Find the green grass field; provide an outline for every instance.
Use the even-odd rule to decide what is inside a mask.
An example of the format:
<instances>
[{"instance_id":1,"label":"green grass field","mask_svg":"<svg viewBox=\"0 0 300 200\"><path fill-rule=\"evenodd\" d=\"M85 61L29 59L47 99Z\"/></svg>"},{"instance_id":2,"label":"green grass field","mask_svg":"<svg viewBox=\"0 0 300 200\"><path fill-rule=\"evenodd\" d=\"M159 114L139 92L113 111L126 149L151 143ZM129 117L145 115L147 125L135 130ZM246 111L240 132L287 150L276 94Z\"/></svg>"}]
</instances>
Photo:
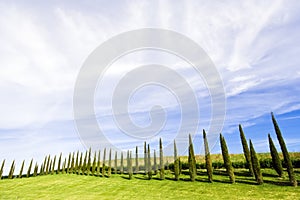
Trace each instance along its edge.
<instances>
[{"instance_id":1,"label":"green grass field","mask_svg":"<svg viewBox=\"0 0 300 200\"><path fill-rule=\"evenodd\" d=\"M71 174L50 175L18 179L4 179L0 181L0 199L145 199L238 199L300 199L300 187L295 188L287 185L288 179L285 171L285 178L278 178L272 169L263 169L264 185L256 185L255 180L248 176L248 171L244 169L235 171L237 183L233 184L228 183L228 179L223 170L215 170L214 175L214 183L210 183L206 182L206 177L205 170L198 171L197 182L190 182L186 170L181 176L181 181L172 181L173 176L171 172L167 172L166 179L162 181L155 177L151 180L147 180L145 176L141 174L135 175L132 180L128 180L126 175L113 175L109 178ZM298 182L300 179L300 170L295 170Z\"/></svg>"}]
</instances>

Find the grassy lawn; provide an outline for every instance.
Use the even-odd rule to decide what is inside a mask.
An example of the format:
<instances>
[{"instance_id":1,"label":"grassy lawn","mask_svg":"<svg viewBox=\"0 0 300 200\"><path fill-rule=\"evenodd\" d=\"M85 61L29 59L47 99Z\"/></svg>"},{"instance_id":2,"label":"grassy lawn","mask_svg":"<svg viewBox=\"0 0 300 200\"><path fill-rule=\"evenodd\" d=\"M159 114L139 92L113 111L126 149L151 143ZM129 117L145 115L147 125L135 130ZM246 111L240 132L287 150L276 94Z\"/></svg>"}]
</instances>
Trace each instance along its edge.
<instances>
[{"instance_id":1,"label":"grassy lawn","mask_svg":"<svg viewBox=\"0 0 300 200\"><path fill-rule=\"evenodd\" d=\"M284 178L277 178L274 171L266 168L263 172L265 185L256 185L254 179L247 176L248 170L236 170L236 179L237 183L233 184L228 183L228 179L223 170L215 170L214 183L210 183L206 182L206 176L204 170L198 171L197 182L190 182L186 171L181 176L181 181L176 181L170 180L174 176L168 171L166 177L168 180L158 180L155 175L152 180L146 180L146 176L141 174L135 175L132 180L128 180L126 175L113 175L109 178L98 177L94 176L85 176L73 174L65 174L41 176L28 178L16 179L5 179L0 181L0 199L145 199L238 199L300 199L300 187L295 188L290 186L285 186L287 181L287 173ZM296 171L297 179L300 180L300 170Z\"/></svg>"}]
</instances>

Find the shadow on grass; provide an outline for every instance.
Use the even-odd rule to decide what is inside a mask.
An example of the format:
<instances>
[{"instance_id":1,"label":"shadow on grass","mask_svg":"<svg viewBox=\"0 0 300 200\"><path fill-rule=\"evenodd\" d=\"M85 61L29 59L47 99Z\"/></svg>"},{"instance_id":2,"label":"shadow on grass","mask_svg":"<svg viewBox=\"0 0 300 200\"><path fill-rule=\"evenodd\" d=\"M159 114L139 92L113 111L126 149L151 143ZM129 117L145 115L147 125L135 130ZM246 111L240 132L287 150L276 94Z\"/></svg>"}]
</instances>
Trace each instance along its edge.
<instances>
[{"instance_id":1,"label":"shadow on grass","mask_svg":"<svg viewBox=\"0 0 300 200\"><path fill-rule=\"evenodd\" d=\"M264 183L273 184L273 185L282 186L288 186L292 185L288 182L278 181L264 180Z\"/></svg>"}]
</instances>

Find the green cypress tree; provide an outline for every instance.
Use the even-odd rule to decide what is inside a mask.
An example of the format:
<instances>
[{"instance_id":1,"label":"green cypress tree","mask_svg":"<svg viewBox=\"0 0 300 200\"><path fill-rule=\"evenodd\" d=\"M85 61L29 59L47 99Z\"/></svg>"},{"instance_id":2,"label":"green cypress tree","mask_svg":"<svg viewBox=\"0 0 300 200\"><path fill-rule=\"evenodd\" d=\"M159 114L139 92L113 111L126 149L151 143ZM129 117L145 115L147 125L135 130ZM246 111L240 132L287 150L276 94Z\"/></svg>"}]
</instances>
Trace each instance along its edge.
<instances>
[{"instance_id":1,"label":"green cypress tree","mask_svg":"<svg viewBox=\"0 0 300 200\"><path fill-rule=\"evenodd\" d=\"M88 156L87 169L87 175L91 174L90 173L91 165L91 148L90 146Z\"/></svg>"},{"instance_id":2,"label":"green cypress tree","mask_svg":"<svg viewBox=\"0 0 300 200\"><path fill-rule=\"evenodd\" d=\"M118 167L117 162L117 151L115 151L115 155L114 164L114 170L115 168L114 173L117 174Z\"/></svg>"},{"instance_id":3,"label":"green cypress tree","mask_svg":"<svg viewBox=\"0 0 300 200\"><path fill-rule=\"evenodd\" d=\"M23 160L20 171L18 178L22 178L22 175L24 166L25 160Z\"/></svg>"},{"instance_id":4,"label":"green cypress tree","mask_svg":"<svg viewBox=\"0 0 300 200\"><path fill-rule=\"evenodd\" d=\"M0 179L2 179L3 172L5 163L5 158L2 162L2 163L0 171Z\"/></svg>"},{"instance_id":5,"label":"green cypress tree","mask_svg":"<svg viewBox=\"0 0 300 200\"><path fill-rule=\"evenodd\" d=\"M63 174L66 173L66 165L67 161L65 157L62 168L62 172Z\"/></svg>"},{"instance_id":6,"label":"green cypress tree","mask_svg":"<svg viewBox=\"0 0 300 200\"><path fill-rule=\"evenodd\" d=\"M96 166L97 159L96 155L96 151L95 150L94 157L92 167L92 175L97 175L95 174Z\"/></svg>"},{"instance_id":7,"label":"green cypress tree","mask_svg":"<svg viewBox=\"0 0 300 200\"><path fill-rule=\"evenodd\" d=\"M43 175L43 169L44 167L42 162L40 169L40 171L39 175Z\"/></svg>"},{"instance_id":8,"label":"green cypress tree","mask_svg":"<svg viewBox=\"0 0 300 200\"><path fill-rule=\"evenodd\" d=\"M241 141L243 149L244 154L246 161L248 169L249 167L249 171L252 177L253 175L254 177L254 174L252 166L250 153L246 138L243 130L241 124L239 124L239 129Z\"/></svg>"},{"instance_id":9,"label":"green cypress tree","mask_svg":"<svg viewBox=\"0 0 300 200\"><path fill-rule=\"evenodd\" d=\"M66 168L67 172L67 174L70 173L71 162L72 158L72 154L70 152L69 154L67 166L67 170Z\"/></svg>"},{"instance_id":10,"label":"green cypress tree","mask_svg":"<svg viewBox=\"0 0 300 200\"><path fill-rule=\"evenodd\" d=\"M159 141L160 156L160 178L161 180L165 179L164 168L164 162L163 151L163 147L161 137Z\"/></svg>"},{"instance_id":11,"label":"green cypress tree","mask_svg":"<svg viewBox=\"0 0 300 200\"><path fill-rule=\"evenodd\" d=\"M52 164L52 159L50 159L49 170L49 172L47 173L51 174Z\"/></svg>"},{"instance_id":12,"label":"green cypress tree","mask_svg":"<svg viewBox=\"0 0 300 200\"><path fill-rule=\"evenodd\" d=\"M75 154L73 151L71 160L70 171L68 172L73 173L74 173L74 169L75 159L75 155L73 154Z\"/></svg>"},{"instance_id":13,"label":"green cypress tree","mask_svg":"<svg viewBox=\"0 0 300 200\"><path fill-rule=\"evenodd\" d=\"M156 175L158 170L157 163L156 152L154 148L154 174Z\"/></svg>"},{"instance_id":14,"label":"green cypress tree","mask_svg":"<svg viewBox=\"0 0 300 200\"><path fill-rule=\"evenodd\" d=\"M105 174L105 169L106 165L105 167L106 157L106 147L104 150L103 158L102 171L102 175L104 178Z\"/></svg>"},{"instance_id":15,"label":"green cypress tree","mask_svg":"<svg viewBox=\"0 0 300 200\"><path fill-rule=\"evenodd\" d=\"M128 150L129 154L128 153L129 156L127 165L129 178L131 180L133 176L132 161L132 155L131 151L129 152Z\"/></svg>"},{"instance_id":16,"label":"green cypress tree","mask_svg":"<svg viewBox=\"0 0 300 200\"><path fill-rule=\"evenodd\" d=\"M75 169L74 173L78 173L79 163L79 149L76 154L75 168Z\"/></svg>"},{"instance_id":17,"label":"green cypress tree","mask_svg":"<svg viewBox=\"0 0 300 200\"><path fill-rule=\"evenodd\" d=\"M15 168L15 160L13 160L9 173L8 177L9 179L13 179L13 176Z\"/></svg>"},{"instance_id":18,"label":"green cypress tree","mask_svg":"<svg viewBox=\"0 0 300 200\"><path fill-rule=\"evenodd\" d=\"M77 174L79 175L79 173L80 175L83 169L83 162L82 164L83 160L83 152L80 152L80 157L79 161Z\"/></svg>"},{"instance_id":19,"label":"green cypress tree","mask_svg":"<svg viewBox=\"0 0 300 200\"><path fill-rule=\"evenodd\" d=\"M112 166L111 161L111 157L112 153L110 148L109 154L108 167L108 171L107 176L110 177L111 175L111 170Z\"/></svg>"},{"instance_id":20,"label":"green cypress tree","mask_svg":"<svg viewBox=\"0 0 300 200\"><path fill-rule=\"evenodd\" d=\"M220 135L220 141L221 147L224 163L224 165L225 167L231 183L235 183L234 169L233 168L231 162L230 157L227 146L225 139L222 135L221 133Z\"/></svg>"},{"instance_id":21,"label":"green cypress tree","mask_svg":"<svg viewBox=\"0 0 300 200\"><path fill-rule=\"evenodd\" d=\"M60 173L61 167L61 163L62 153L60 153L59 160L58 160L57 173L56 171L57 174Z\"/></svg>"},{"instance_id":22,"label":"green cypress tree","mask_svg":"<svg viewBox=\"0 0 300 200\"><path fill-rule=\"evenodd\" d=\"M84 176L87 167L87 163L88 151L87 152L86 150L85 155L83 162L82 169L82 173Z\"/></svg>"},{"instance_id":23,"label":"green cypress tree","mask_svg":"<svg viewBox=\"0 0 300 200\"><path fill-rule=\"evenodd\" d=\"M56 157L56 156L55 154L52 165L51 175L53 175L55 171Z\"/></svg>"},{"instance_id":24,"label":"green cypress tree","mask_svg":"<svg viewBox=\"0 0 300 200\"><path fill-rule=\"evenodd\" d=\"M31 172L32 165L33 161L33 160L32 158L28 168L26 177L28 178L30 176Z\"/></svg>"},{"instance_id":25,"label":"green cypress tree","mask_svg":"<svg viewBox=\"0 0 300 200\"><path fill-rule=\"evenodd\" d=\"M263 184L263 179L260 168L260 164L256 154L255 150L251 141L250 139L250 148L251 160L253 167L254 174L257 182L259 184Z\"/></svg>"},{"instance_id":26,"label":"green cypress tree","mask_svg":"<svg viewBox=\"0 0 300 200\"><path fill-rule=\"evenodd\" d=\"M148 172L147 169L148 169L147 165L148 161L147 148L146 142L144 142L144 162L145 174L146 176Z\"/></svg>"},{"instance_id":27,"label":"green cypress tree","mask_svg":"<svg viewBox=\"0 0 300 200\"><path fill-rule=\"evenodd\" d=\"M37 161L34 168L33 178L34 177L36 177L38 172L38 166Z\"/></svg>"},{"instance_id":28,"label":"green cypress tree","mask_svg":"<svg viewBox=\"0 0 300 200\"><path fill-rule=\"evenodd\" d=\"M47 159L46 169L45 174L47 175L49 171L50 159L50 154Z\"/></svg>"},{"instance_id":29,"label":"green cypress tree","mask_svg":"<svg viewBox=\"0 0 300 200\"><path fill-rule=\"evenodd\" d=\"M209 182L213 182L213 171L211 158L210 154L209 147L207 139L205 130L203 128L203 138L204 142L205 156L206 167L207 171L208 179Z\"/></svg>"},{"instance_id":30,"label":"green cypress tree","mask_svg":"<svg viewBox=\"0 0 300 200\"><path fill-rule=\"evenodd\" d=\"M123 174L124 173L124 169L123 156L123 152L121 152L121 159L120 163L121 161L120 166L121 164L120 169L120 173Z\"/></svg>"},{"instance_id":31,"label":"green cypress tree","mask_svg":"<svg viewBox=\"0 0 300 200\"><path fill-rule=\"evenodd\" d=\"M148 143L148 162L147 164L148 170L147 169L148 177L149 180L152 179L152 170L151 159L150 150L150 146Z\"/></svg>"},{"instance_id":32,"label":"green cypress tree","mask_svg":"<svg viewBox=\"0 0 300 200\"><path fill-rule=\"evenodd\" d=\"M45 173L45 169L47 164L47 160L48 156L45 156L44 163L43 161L43 166L41 175L44 175Z\"/></svg>"},{"instance_id":33,"label":"green cypress tree","mask_svg":"<svg viewBox=\"0 0 300 200\"><path fill-rule=\"evenodd\" d=\"M278 140L281 147L282 152L284 159L285 162L287 166L287 170L289 177L290 184L295 187L297 187L297 182L296 177L295 177L293 168L292 164L287 148L284 140L280 129L274 116L273 112L271 113L272 119L272 120L277 137Z\"/></svg>"},{"instance_id":34,"label":"green cypress tree","mask_svg":"<svg viewBox=\"0 0 300 200\"><path fill-rule=\"evenodd\" d=\"M138 174L139 170L139 166L138 153L138 146L136 146L136 150L135 161L135 174Z\"/></svg>"},{"instance_id":35,"label":"green cypress tree","mask_svg":"<svg viewBox=\"0 0 300 200\"><path fill-rule=\"evenodd\" d=\"M101 152L99 149L98 153L98 157L97 166L97 175L100 176L101 160Z\"/></svg>"},{"instance_id":36,"label":"green cypress tree","mask_svg":"<svg viewBox=\"0 0 300 200\"><path fill-rule=\"evenodd\" d=\"M179 179L179 160L177 155L177 151L176 142L174 139L174 170L175 180L178 181Z\"/></svg>"},{"instance_id":37,"label":"green cypress tree","mask_svg":"<svg viewBox=\"0 0 300 200\"><path fill-rule=\"evenodd\" d=\"M269 142L270 151L272 159L272 165L275 170L280 177L282 177L283 173L282 163L276 148L270 135L271 134L268 134L268 138Z\"/></svg>"},{"instance_id":38,"label":"green cypress tree","mask_svg":"<svg viewBox=\"0 0 300 200\"><path fill-rule=\"evenodd\" d=\"M197 171L196 173L196 163L194 151L192 139L190 133L189 135L189 154L188 158L189 168L190 179L193 183L195 181L196 175Z\"/></svg>"}]
</instances>

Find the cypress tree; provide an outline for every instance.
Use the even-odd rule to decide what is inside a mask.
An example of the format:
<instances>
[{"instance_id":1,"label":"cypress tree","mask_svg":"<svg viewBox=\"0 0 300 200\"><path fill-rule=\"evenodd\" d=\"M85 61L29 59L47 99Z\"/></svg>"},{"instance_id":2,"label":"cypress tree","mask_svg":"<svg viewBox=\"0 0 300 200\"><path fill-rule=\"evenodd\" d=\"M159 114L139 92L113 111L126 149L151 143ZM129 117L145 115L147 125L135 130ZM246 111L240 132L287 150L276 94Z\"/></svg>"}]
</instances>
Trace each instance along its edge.
<instances>
[{"instance_id":1,"label":"cypress tree","mask_svg":"<svg viewBox=\"0 0 300 200\"><path fill-rule=\"evenodd\" d=\"M91 165L91 146L89 149L88 157L87 170L87 175L91 174L90 173Z\"/></svg>"},{"instance_id":2,"label":"cypress tree","mask_svg":"<svg viewBox=\"0 0 300 200\"><path fill-rule=\"evenodd\" d=\"M38 172L38 166L37 161L34 168L33 178L34 177L36 177Z\"/></svg>"},{"instance_id":3,"label":"cypress tree","mask_svg":"<svg viewBox=\"0 0 300 200\"><path fill-rule=\"evenodd\" d=\"M207 139L205 130L203 128L203 138L204 142L205 156L206 167L207 171L208 179L209 182L213 182L213 171L211 158L210 154L209 147Z\"/></svg>"},{"instance_id":4,"label":"cypress tree","mask_svg":"<svg viewBox=\"0 0 300 200\"><path fill-rule=\"evenodd\" d=\"M24 166L25 160L23 160L20 171L18 178L22 178L22 174Z\"/></svg>"},{"instance_id":5,"label":"cypress tree","mask_svg":"<svg viewBox=\"0 0 300 200\"><path fill-rule=\"evenodd\" d=\"M220 135L220 141L222 152L224 163L224 165L225 167L231 183L235 183L234 169L233 168L231 162L230 157L227 146L225 139L222 135L221 133Z\"/></svg>"},{"instance_id":6,"label":"cypress tree","mask_svg":"<svg viewBox=\"0 0 300 200\"><path fill-rule=\"evenodd\" d=\"M83 160L83 152L80 152L80 157L79 161L77 174L80 174L82 171L83 165L82 161L83 162L82 158Z\"/></svg>"},{"instance_id":7,"label":"cypress tree","mask_svg":"<svg viewBox=\"0 0 300 200\"><path fill-rule=\"evenodd\" d=\"M52 164L52 159L50 159L49 170L49 172L47 173L51 174Z\"/></svg>"},{"instance_id":8,"label":"cypress tree","mask_svg":"<svg viewBox=\"0 0 300 200\"><path fill-rule=\"evenodd\" d=\"M159 141L160 156L160 178L161 180L165 179L164 168L164 164L163 151L163 147L161 137Z\"/></svg>"},{"instance_id":9,"label":"cypress tree","mask_svg":"<svg viewBox=\"0 0 300 200\"><path fill-rule=\"evenodd\" d=\"M86 150L85 155L82 167L82 174L84 175L87 167L87 163L88 151L87 152Z\"/></svg>"},{"instance_id":10,"label":"cypress tree","mask_svg":"<svg viewBox=\"0 0 300 200\"><path fill-rule=\"evenodd\" d=\"M273 112L271 113L272 119L272 120L277 137L278 140L281 147L282 152L284 159L285 162L287 166L287 170L289 177L290 184L295 187L297 187L297 181L295 177L293 168L292 164L287 148L284 140L280 129L274 116Z\"/></svg>"},{"instance_id":11,"label":"cypress tree","mask_svg":"<svg viewBox=\"0 0 300 200\"><path fill-rule=\"evenodd\" d=\"M157 165L156 152L154 148L154 173L156 176L158 169L157 170Z\"/></svg>"},{"instance_id":12,"label":"cypress tree","mask_svg":"<svg viewBox=\"0 0 300 200\"><path fill-rule=\"evenodd\" d=\"M104 178L105 174L105 169L106 155L106 147L104 150L103 158L102 171L102 175Z\"/></svg>"},{"instance_id":13,"label":"cypress tree","mask_svg":"<svg viewBox=\"0 0 300 200\"><path fill-rule=\"evenodd\" d=\"M131 180L133 176L132 161L132 155L131 151L129 152L128 150L129 154L128 162L127 166L128 168L129 179Z\"/></svg>"},{"instance_id":14,"label":"cypress tree","mask_svg":"<svg viewBox=\"0 0 300 200\"><path fill-rule=\"evenodd\" d=\"M111 150L110 148L109 154L108 167L108 173L107 174L109 178L111 175L111 170L112 166L111 162L111 158L112 152L111 154Z\"/></svg>"},{"instance_id":15,"label":"cypress tree","mask_svg":"<svg viewBox=\"0 0 300 200\"><path fill-rule=\"evenodd\" d=\"M78 173L79 163L79 151L78 149L76 156L75 169L75 173Z\"/></svg>"},{"instance_id":16,"label":"cypress tree","mask_svg":"<svg viewBox=\"0 0 300 200\"><path fill-rule=\"evenodd\" d=\"M118 165L117 164L117 151L115 151L115 155L114 164L114 169L115 167L114 173L117 174Z\"/></svg>"},{"instance_id":17,"label":"cypress tree","mask_svg":"<svg viewBox=\"0 0 300 200\"><path fill-rule=\"evenodd\" d=\"M70 173L70 169L71 165L72 154L70 152L69 154L67 166L67 173Z\"/></svg>"},{"instance_id":18,"label":"cypress tree","mask_svg":"<svg viewBox=\"0 0 300 200\"><path fill-rule=\"evenodd\" d=\"M136 146L136 150L135 161L135 173L137 174L139 171L139 166L138 153L138 146Z\"/></svg>"},{"instance_id":19,"label":"cypress tree","mask_svg":"<svg viewBox=\"0 0 300 200\"><path fill-rule=\"evenodd\" d=\"M56 159L56 155L55 154L52 165L51 175L53 175L55 170Z\"/></svg>"},{"instance_id":20,"label":"cypress tree","mask_svg":"<svg viewBox=\"0 0 300 200\"><path fill-rule=\"evenodd\" d=\"M248 169L249 167L249 171L252 177L254 174L252 166L250 153L246 138L243 130L241 124L239 124L239 129L241 141L243 149L244 154L246 161Z\"/></svg>"},{"instance_id":21,"label":"cypress tree","mask_svg":"<svg viewBox=\"0 0 300 200\"><path fill-rule=\"evenodd\" d=\"M45 170L47 163L47 157L46 155L43 163L42 173L40 174L44 175L45 174Z\"/></svg>"},{"instance_id":22,"label":"cypress tree","mask_svg":"<svg viewBox=\"0 0 300 200\"><path fill-rule=\"evenodd\" d=\"M177 154L177 149L175 139L174 142L174 170L175 180L178 181L179 179L179 160Z\"/></svg>"},{"instance_id":23,"label":"cypress tree","mask_svg":"<svg viewBox=\"0 0 300 200\"><path fill-rule=\"evenodd\" d=\"M97 166L97 175L100 176L101 160L101 152L99 149L98 153L98 157Z\"/></svg>"},{"instance_id":24,"label":"cypress tree","mask_svg":"<svg viewBox=\"0 0 300 200\"><path fill-rule=\"evenodd\" d=\"M62 172L63 174L66 173L66 168L65 170L66 166L66 163L67 161L65 157L62 168Z\"/></svg>"},{"instance_id":25,"label":"cypress tree","mask_svg":"<svg viewBox=\"0 0 300 200\"><path fill-rule=\"evenodd\" d=\"M33 161L33 160L32 158L28 168L26 177L28 178L30 176L31 172L32 165Z\"/></svg>"},{"instance_id":26,"label":"cypress tree","mask_svg":"<svg viewBox=\"0 0 300 200\"><path fill-rule=\"evenodd\" d=\"M192 182L194 182L196 177L196 163L194 151L192 139L190 133L189 135L189 153L188 157L189 169L190 178Z\"/></svg>"},{"instance_id":27,"label":"cypress tree","mask_svg":"<svg viewBox=\"0 0 300 200\"><path fill-rule=\"evenodd\" d=\"M282 177L283 173L282 163L276 148L270 135L271 134L268 134L268 138L269 142L270 151L272 159L272 165L275 170L280 177Z\"/></svg>"},{"instance_id":28,"label":"cypress tree","mask_svg":"<svg viewBox=\"0 0 300 200\"><path fill-rule=\"evenodd\" d=\"M13 178L13 176L15 168L15 160L13 160L9 173L8 178L11 179Z\"/></svg>"},{"instance_id":29,"label":"cypress tree","mask_svg":"<svg viewBox=\"0 0 300 200\"><path fill-rule=\"evenodd\" d=\"M263 184L263 179L260 168L260 164L256 154L255 150L251 141L250 139L250 148L251 160L253 167L254 174L257 182L259 184Z\"/></svg>"},{"instance_id":30,"label":"cypress tree","mask_svg":"<svg viewBox=\"0 0 300 200\"><path fill-rule=\"evenodd\" d=\"M121 152L121 159L120 163L121 161L120 166L121 164L120 169L120 173L123 174L124 173L124 169L123 156L123 152Z\"/></svg>"},{"instance_id":31,"label":"cypress tree","mask_svg":"<svg viewBox=\"0 0 300 200\"><path fill-rule=\"evenodd\" d=\"M74 172L75 156L74 153L75 155L74 151L72 154L71 161L70 168L69 172L72 173Z\"/></svg>"},{"instance_id":32,"label":"cypress tree","mask_svg":"<svg viewBox=\"0 0 300 200\"><path fill-rule=\"evenodd\" d=\"M148 163L147 164L148 168L147 172L148 170L148 178L149 180L152 179L152 170L151 159L150 150L150 146L148 143Z\"/></svg>"},{"instance_id":33,"label":"cypress tree","mask_svg":"<svg viewBox=\"0 0 300 200\"><path fill-rule=\"evenodd\" d=\"M0 179L2 179L3 171L5 163L5 158L2 162L2 163L0 171Z\"/></svg>"},{"instance_id":34,"label":"cypress tree","mask_svg":"<svg viewBox=\"0 0 300 200\"><path fill-rule=\"evenodd\" d=\"M147 165L148 161L147 148L146 142L144 142L144 162L145 174L146 176L148 172L147 169L148 169Z\"/></svg>"},{"instance_id":35,"label":"cypress tree","mask_svg":"<svg viewBox=\"0 0 300 200\"><path fill-rule=\"evenodd\" d=\"M62 153L60 153L59 160L58 160L57 173L56 171L57 174L60 173L61 168L59 167L61 167L61 163Z\"/></svg>"},{"instance_id":36,"label":"cypress tree","mask_svg":"<svg viewBox=\"0 0 300 200\"><path fill-rule=\"evenodd\" d=\"M49 166L50 168L49 164L50 166L50 154L47 159L46 170L45 174L47 175L49 171Z\"/></svg>"},{"instance_id":37,"label":"cypress tree","mask_svg":"<svg viewBox=\"0 0 300 200\"><path fill-rule=\"evenodd\" d=\"M39 175L43 175L43 169L44 167L42 162L40 169L40 171Z\"/></svg>"},{"instance_id":38,"label":"cypress tree","mask_svg":"<svg viewBox=\"0 0 300 200\"><path fill-rule=\"evenodd\" d=\"M95 150L94 157L92 167L92 175L95 175L96 165L97 160L95 159L97 159L96 155L96 151Z\"/></svg>"}]
</instances>

